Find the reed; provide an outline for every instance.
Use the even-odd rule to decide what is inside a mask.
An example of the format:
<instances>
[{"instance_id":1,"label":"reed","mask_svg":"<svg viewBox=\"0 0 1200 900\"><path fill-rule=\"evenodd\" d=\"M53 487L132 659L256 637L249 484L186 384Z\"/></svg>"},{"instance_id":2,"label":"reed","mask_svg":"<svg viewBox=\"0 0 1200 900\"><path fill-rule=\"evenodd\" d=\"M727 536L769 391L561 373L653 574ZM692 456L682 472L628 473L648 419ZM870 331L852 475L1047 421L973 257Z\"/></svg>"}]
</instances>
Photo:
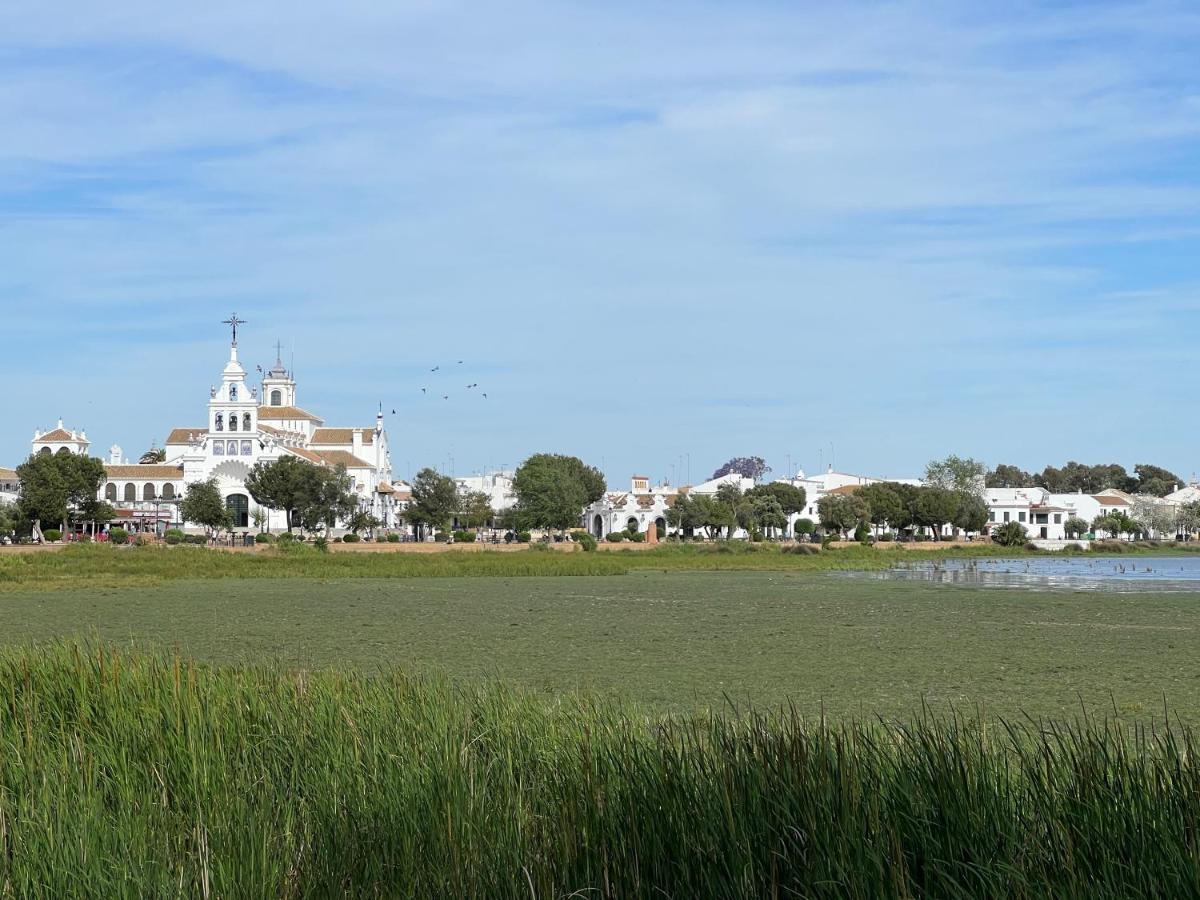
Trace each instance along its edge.
<instances>
[{"instance_id":1,"label":"reed","mask_svg":"<svg viewBox=\"0 0 1200 900\"><path fill-rule=\"evenodd\" d=\"M462 685L395 672L374 676L339 670L300 672L273 667L204 667L184 658L83 644L57 644L0 653L0 895L15 897L898 897L1187 896L1200 891L1200 777L1189 729L1125 725L1115 720L989 724L923 715L906 724L806 722L790 708L664 719L602 696L528 694L497 683Z\"/></svg>"}]
</instances>

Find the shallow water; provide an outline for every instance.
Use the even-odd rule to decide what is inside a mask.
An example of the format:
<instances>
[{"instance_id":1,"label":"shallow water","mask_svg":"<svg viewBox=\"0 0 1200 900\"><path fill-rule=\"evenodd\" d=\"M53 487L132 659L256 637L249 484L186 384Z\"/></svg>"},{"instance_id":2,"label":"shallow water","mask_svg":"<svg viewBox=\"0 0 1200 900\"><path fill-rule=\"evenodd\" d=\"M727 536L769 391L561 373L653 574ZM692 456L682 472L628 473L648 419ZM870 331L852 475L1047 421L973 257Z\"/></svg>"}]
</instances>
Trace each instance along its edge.
<instances>
[{"instance_id":1,"label":"shallow water","mask_svg":"<svg viewBox=\"0 0 1200 900\"><path fill-rule=\"evenodd\" d=\"M883 580L918 580L957 585L1021 588L1029 590L1111 591L1169 593L1180 592L1200 592L1200 556L1165 557L1091 556L1082 557L1056 556L1051 557L962 559L906 562L884 571L838 573L850 577Z\"/></svg>"}]
</instances>

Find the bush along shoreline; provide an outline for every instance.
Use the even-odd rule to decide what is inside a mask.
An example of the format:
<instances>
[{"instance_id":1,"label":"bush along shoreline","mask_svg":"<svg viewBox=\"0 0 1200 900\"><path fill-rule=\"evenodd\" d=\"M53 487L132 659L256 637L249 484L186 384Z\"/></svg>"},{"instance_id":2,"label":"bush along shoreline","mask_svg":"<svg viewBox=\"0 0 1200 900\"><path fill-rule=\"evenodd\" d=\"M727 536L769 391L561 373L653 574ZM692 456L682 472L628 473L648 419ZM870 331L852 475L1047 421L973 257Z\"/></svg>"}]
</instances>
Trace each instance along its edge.
<instances>
[{"instance_id":1,"label":"bush along shoreline","mask_svg":"<svg viewBox=\"0 0 1200 900\"><path fill-rule=\"evenodd\" d=\"M83 645L60 644L0 653L0 893L6 896L270 897L367 896L557 897L571 895L619 898L781 896L833 897L1192 896L1200 877L1200 773L1193 732L1173 725L1154 729L1098 719L1063 725L1030 722L990 725L926 715L904 725L805 722L792 710L662 719L602 696L529 694L494 683L475 685L338 671L296 672L270 667L208 668L178 657Z\"/></svg>"}]
</instances>

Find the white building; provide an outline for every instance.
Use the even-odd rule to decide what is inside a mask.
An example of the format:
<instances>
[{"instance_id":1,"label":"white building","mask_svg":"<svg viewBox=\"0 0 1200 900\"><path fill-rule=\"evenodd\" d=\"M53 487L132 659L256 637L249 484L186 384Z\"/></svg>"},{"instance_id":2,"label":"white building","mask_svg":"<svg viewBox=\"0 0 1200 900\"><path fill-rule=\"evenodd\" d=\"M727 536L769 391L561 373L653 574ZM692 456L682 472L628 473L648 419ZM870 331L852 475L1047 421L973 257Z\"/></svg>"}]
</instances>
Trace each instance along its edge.
<instances>
[{"instance_id":1,"label":"white building","mask_svg":"<svg viewBox=\"0 0 1200 900\"><path fill-rule=\"evenodd\" d=\"M819 522L818 502L826 495L838 491L844 492L849 489L882 482L921 485L918 479L893 479L837 472L830 466L826 472L810 476L800 470L792 477L778 480L806 491L805 509L788 517L788 532L791 533L795 522L804 517L815 523Z\"/></svg>"},{"instance_id":2,"label":"white building","mask_svg":"<svg viewBox=\"0 0 1200 900\"><path fill-rule=\"evenodd\" d=\"M81 455L86 454L90 444L84 431L76 431L66 429L60 417L55 428L47 432L35 431L32 443L32 452L36 454L49 454L64 451Z\"/></svg>"},{"instance_id":3,"label":"white building","mask_svg":"<svg viewBox=\"0 0 1200 900\"><path fill-rule=\"evenodd\" d=\"M493 472L454 478L460 495L468 493L482 493L487 495L493 512L499 516L512 509L516 502L514 483L515 471L499 470Z\"/></svg>"},{"instance_id":4,"label":"white building","mask_svg":"<svg viewBox=\"0 0 1200 900\"><path fill-rule=\"evenodd\" d=\"M19 483L17 472L13 469L0 467L0 503L15 503L19 497Z\"/></svg>"},{"instance_id":5,"label":"white building","mask_svg":"<svg viewBox=\"0 0 1200 900\"><path fill-rule=\"evenodd\" d=\"M255 463L292 456L320 466L344 465L360 509L373 513L387 528L396 524L396 492L391 483L391 461L381 411L372 427L326 428L323 419L297 406L297 385L279 359L262 380L262 403L257 389L247 384L247 373L239 361L236 334L218 386L210 387L205 425L172 428L165 443L165 462L151 465L131 465L121 459L120 448L115 446L105 467L107 477L99 495L117 508L116 522L139 528L162 528L181 524L175 503L185 495L188 484L215 478L238 531L253 531L257 506L244 485ZM51 448L68 444L64 434L77 444L87 438L59 429L34 439ZM286 530L285 512L262 509L264 528Z\"/></svg>"}]
</instances>

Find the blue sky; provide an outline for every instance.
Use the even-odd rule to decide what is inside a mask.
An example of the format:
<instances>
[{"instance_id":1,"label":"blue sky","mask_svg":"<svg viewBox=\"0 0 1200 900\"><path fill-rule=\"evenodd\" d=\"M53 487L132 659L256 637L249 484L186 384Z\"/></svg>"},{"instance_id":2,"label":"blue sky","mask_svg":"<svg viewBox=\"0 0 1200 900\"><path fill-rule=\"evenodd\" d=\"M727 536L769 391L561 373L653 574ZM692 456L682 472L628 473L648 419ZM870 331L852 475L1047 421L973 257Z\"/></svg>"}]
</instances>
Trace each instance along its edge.
<instances>
[{"instance_id":1,"label":"blue sky","mask_svg":"<svg viewBox=\"0 0 1200 900\"><path fill-rule=\"evenodd\" d=\"M222 320L235 310L246 320L241 353L249 364L270 363L277 337L294 353L302 403L334 424L369 424L382 401L400 476L429 463L461 474L544 450L577 453L623 484L631 473L698 480L731 455L762 454L781 475L790 463L902 477L949 452L1035 468L1067 461L1165 464L1185 477L1200 468L1196 336L1200 331L1200 10L1194 3L968 4L626 3L290 2L4 4L0 18L0 322L8 339L0 358L5 411L0 463L23 459L32 430L62 418L87 430L99 452L115 441L135 456L172 428L196 425L228 351Z\"/></svg>"}]
</instances>

